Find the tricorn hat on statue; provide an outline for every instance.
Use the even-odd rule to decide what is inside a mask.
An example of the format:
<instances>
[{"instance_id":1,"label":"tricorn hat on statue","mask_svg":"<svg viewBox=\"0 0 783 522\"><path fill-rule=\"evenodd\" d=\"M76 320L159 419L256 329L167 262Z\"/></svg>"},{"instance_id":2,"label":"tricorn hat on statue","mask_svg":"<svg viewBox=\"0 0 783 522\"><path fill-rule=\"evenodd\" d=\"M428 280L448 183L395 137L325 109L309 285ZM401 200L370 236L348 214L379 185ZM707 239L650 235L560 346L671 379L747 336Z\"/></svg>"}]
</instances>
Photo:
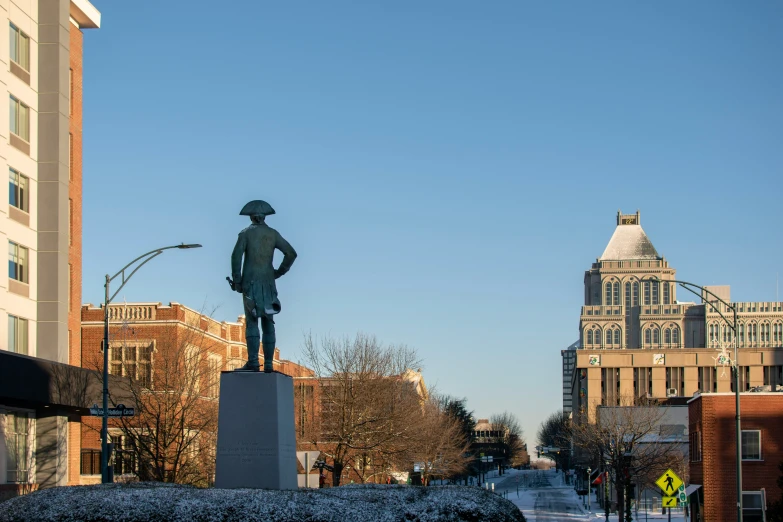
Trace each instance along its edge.
<instances>
[{"instance_id":1,"label":"tricorn hat on statue","mask_svg":"<svg viewBox=\"0 0 783 522\"><path fill-rule=\"evenodd\" d=\"M265 216L275 214L275 210L266 202L262 200L254 200L247 203L241 210L240 215L245 215L249 216L258 215Z\"/></svg>"}]
</instances>

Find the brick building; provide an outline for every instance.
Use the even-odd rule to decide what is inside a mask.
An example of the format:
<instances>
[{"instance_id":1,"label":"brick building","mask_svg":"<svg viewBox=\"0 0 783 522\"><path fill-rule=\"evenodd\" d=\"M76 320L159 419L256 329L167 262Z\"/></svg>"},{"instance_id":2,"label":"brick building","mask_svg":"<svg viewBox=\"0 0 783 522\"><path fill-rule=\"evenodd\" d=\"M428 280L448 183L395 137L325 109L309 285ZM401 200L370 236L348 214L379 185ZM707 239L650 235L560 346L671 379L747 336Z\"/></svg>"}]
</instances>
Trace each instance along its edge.
<instances>
[{"instance_id":1,"label":"brick building","mask_svg":"<svg viewBox=\"0 0 783 522\"><path fill-rule=\"evenodd\" d=\"M690 456L690 480L692 485L701 485L690 497L692 508L691 520L719 522L736 520L736 450L735 397L734 393L709 393L697 395L688 402L689 410ZM783 393L741 393L743 518L745 522L761 521L762 487L765 491L767 503L779 499L781 494L776 482L780 474L778 466L783 460Z\"/></svg>"},{"instance_id":2,"label":"brick building","mask_svg":"<svg viewBox=\"0 0 783 522\"><path fill-rule=\"evenodd\" d=\"M246 362L247 355L244 336L244 317L240 317L238 322L219 322L202 313L177 303L129 303L109 305L110 334L109 349L109 374L131 379L153 392L177 390L188 393L197 393L200 400L211 404L216 416L220 371L237 369ZM81 307L82 319L82 364L85 368L102 369L103 363L104 308L85 305ZM100 438L101 418L84 417L81 439L81 484L100 482ZM293 377L304 377L312 375L312 371L293 362L279 359L280 353L276 348L273 364L275 370ZM115 475L133 471L118 452L115 462ZM184 383L175 379L169 373L189 373L192 368L195 381ZM122 445L118 423L110 421L109 433L111 438Z\"/></svg>"},{"instance_id":3,"label":"brick building","mask_svg":"<svg viewBox=\"0 0 783 522\"><path fill-rule=\"evenodd\" d=\"M0 205L0 238L7 247L9 272L0 282L0 369L9 373L0 385L0 427L6 442L0 449L0 489L15 494L16 484L27 484L26 489L78 483L79 424L77 415L79 404L51 392L55 375L74 371L64 365L79 365L79 304L81 300L82 132L82 30L100 27L101 15L88 0L35 0L27 2L0 2L0 17L6 20L0 36L0 59L4 64L0 77L10 102L0 106L9 110L4 120L10 127L1 126L0 157L8 177L7 204ZM17 387L15 376L27 374L28 381L39 385Z\"/></svg>"}]
</instances>

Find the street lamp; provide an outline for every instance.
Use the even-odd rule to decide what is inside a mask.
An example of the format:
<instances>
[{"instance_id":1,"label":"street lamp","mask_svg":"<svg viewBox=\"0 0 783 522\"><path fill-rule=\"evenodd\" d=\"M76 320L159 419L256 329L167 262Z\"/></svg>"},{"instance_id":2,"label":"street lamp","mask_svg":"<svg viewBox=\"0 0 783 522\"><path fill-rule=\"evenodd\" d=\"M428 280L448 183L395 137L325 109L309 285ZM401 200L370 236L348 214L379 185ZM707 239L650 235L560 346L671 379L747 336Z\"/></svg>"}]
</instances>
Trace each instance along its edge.
<instances>
[{"instance_id":1,"label":"street lamp","mask_svg":"<svg viewBox=\"0 0 783 522\"><path fill-rule=\"evenodd\" d=\"M101 438L102 447L101 456L101 467L102 483L109 483L108 464L108 359L109 337L109 305L131 277L146 263L159 255L165 250L177 248L182 249L200 248L201 244L183 244L164 247L148 252L138 257L126 265L113 276L105 275L104 325L103 360L103 406ZM110 297L110 282L121 275L122 282L115 292ZM139 261L141 261L126 277L124 272Z\"/></svg>"},{"instance_id":2,"label":"street lamp","mask_svg":"<svg viewBox=\"0 0 783 522\"><path fill-rule=\"evenodd\" d=\"M587 474L588 492L587 501L588 513L591 513L591 497L590 499L591 493L591 469L589 466L587 469Z\"/></svg>"},{"instance_id":3,"label":"street lamp","mask_svg":"<svg viewBox=\"0 0 783 522\"><path fill-rule=\"evenodd\" d=\"M725 301L704 287L688 282L677 280L662 280L656 277L655 281L667 283L676 283L683 288L696 295L707 305L720 315L723 320L731 329L733 333L734 347L733 370L736 413L735 417L736 441L736 466L737 522L743 521L742 505L741 427L739 377L738 354L738 330L737 307ZM704 297L705 293L722 303L733 315L731 323L718 307ZM703 293L698 293L695 289L699 289Z\"/></svg>"}]
</instances>

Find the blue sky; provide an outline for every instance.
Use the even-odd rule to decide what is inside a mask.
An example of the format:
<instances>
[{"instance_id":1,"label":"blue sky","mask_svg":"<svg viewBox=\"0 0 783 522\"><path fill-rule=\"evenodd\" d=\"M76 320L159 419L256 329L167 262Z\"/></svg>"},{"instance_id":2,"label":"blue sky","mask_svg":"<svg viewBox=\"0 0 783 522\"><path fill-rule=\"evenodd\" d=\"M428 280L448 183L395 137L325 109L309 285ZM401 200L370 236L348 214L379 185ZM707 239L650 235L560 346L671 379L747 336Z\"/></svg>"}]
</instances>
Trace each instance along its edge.
<instances>
[{"instance_id":1,"label":"blue sky","mask_svg":"<svg viewBox=\"0 0 783 522\"><path fill-rule=\"evenodd\" d=\"M291 273L277 282L284 310L276 321L282 357L298 360L304 333L339 336L363 331L419 350L426 381L446 393L465 398L480 418L506 409L519 417L530 443L542 419L561 407L561 350L577 339L584 272L602 252L614 230L616 213L641 211L642 227L683 279L700 284L731 284L733 300L775 300L777 274L783 275L783 67L783 4L775 1L603 2L202 2L94 2L103 15L102 29L85 31L83 302L101 303L103 277L149 249L182 242L202 242L204 249L166 252L135 275L117 299L214 308L217 320L234 320L242 313L240 297L228 289L229 257L238 232L249 223L238 211L249 199L266 199L278 212L268 220L300 253Z\"/></svg>"}]
</instances>

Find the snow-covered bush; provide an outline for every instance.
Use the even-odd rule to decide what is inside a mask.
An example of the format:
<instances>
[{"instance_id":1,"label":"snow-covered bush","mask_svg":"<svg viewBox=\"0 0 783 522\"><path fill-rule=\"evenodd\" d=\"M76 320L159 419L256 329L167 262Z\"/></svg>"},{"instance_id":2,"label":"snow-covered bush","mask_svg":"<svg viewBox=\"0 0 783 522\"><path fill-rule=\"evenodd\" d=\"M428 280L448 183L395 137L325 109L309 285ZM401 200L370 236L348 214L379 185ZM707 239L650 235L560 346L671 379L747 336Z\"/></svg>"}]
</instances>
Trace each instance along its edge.
<instances>
[{"instance_id":1,"label":"snow-covered bush","mask_svg":"<svg viewBox=\"0 0 783 522\"><path fill-rule=\"evenodd\" d=\"M427 488L390 485L354 485L335 488L287 491L240 489L203 489L169 484L139 483L65 487L46 489L0 503L0 522L42 521L64 521L171 522L178 521L214 522L253 521L294 522L377 522L418 521L524 522L524 517L517 507L499 496L481 489L462 486L436 486Z\"/></svg>"}]
</instances>

